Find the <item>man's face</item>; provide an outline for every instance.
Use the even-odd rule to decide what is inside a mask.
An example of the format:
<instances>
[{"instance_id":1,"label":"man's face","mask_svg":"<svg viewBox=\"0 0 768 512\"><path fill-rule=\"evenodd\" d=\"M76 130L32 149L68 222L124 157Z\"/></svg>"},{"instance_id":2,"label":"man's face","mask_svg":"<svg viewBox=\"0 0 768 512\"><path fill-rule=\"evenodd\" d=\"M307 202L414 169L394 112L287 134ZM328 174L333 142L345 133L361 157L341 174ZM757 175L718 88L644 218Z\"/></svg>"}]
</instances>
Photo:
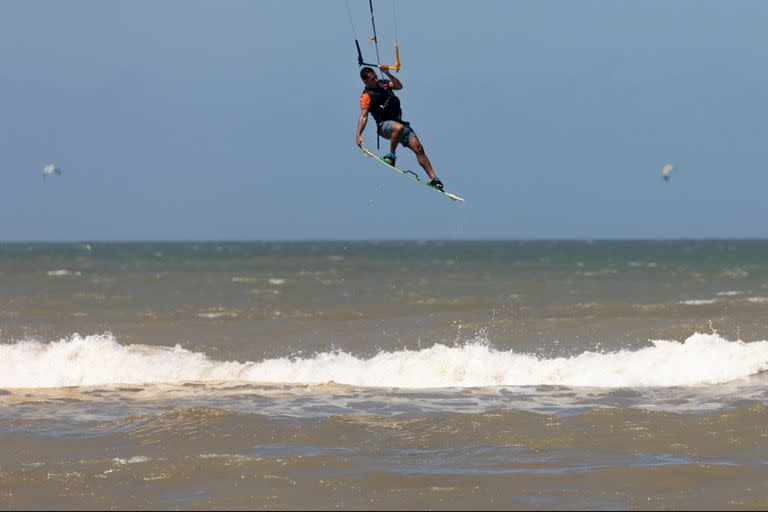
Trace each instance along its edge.
<instances>
[{"instance_id":1,"label":"man's face","mask_svg":"<svg viewBox=\"0 0 768 512\"><path fill-rule=\"evenodd\" d=\"M366 86L372 86L376 84L377 82L377 77L375 73L369 72L363 80Z\"/></svg>"}]
</instances>

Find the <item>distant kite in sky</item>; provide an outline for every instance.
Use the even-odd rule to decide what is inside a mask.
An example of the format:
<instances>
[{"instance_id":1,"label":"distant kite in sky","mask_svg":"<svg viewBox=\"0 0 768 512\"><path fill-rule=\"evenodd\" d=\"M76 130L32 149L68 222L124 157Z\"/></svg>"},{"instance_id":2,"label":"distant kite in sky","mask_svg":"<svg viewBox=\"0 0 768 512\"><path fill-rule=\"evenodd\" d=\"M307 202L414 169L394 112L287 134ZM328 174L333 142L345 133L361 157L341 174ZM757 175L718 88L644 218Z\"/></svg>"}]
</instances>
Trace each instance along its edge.
<instances>
[{"instance_id":1,"label":"distant kite in sky","mask_svg":"<svg viewBox=\"0 0 768 512\"><path fill-rule=\"evenodd\" d=\"M674 168L675 167L671 164L668 163L663 166L662 171L662 177L665 181L669 181L671 172Z\"/></svg>"},{"instance_id":2,"label":"distant kite in sky","mask_svg":"<svg viewBox=\"0 0 768 512\"><path fill-rule=\"evenodd\" d=\"M62 173L61 169L52 164L49 164L44 167L43 172L43 176L44 180L48 175L55 173L60 176Z\"/></svg>"}]
</instances>

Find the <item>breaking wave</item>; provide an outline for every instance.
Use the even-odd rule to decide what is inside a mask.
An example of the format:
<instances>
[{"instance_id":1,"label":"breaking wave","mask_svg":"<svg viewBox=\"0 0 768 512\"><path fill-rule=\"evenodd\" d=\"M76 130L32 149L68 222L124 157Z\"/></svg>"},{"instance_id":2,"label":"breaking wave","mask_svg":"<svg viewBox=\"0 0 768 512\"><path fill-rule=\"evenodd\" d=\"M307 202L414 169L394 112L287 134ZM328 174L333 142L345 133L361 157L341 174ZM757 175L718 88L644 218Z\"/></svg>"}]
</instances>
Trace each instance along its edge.
<instances>
[{"instance_id":1,"label":"breaking wave","mask_svg":"<svg viewBox=\"0 0 768 512\"><path fill-rule=\"evenodd\" d=\"M40 388L121 384L204 382L335 383L356 386L398 388L431 388L552 385L601 387L656 387L713 385L748 377L768 369L768 341L729 341L715 334L696 333L684 341L654 340L650 346L636 350L622 350L614 352L586 352L570 357L547 358L508 350L496 350L483 340L476 340L460 346L435 345L421 350L382 351L370 358L361 358L342 351L319 353L307 358L275 358L254 362L218 361L210 359L203 353L186 350L179 345L173 348L147 345L122 345L110 333L98 335L82 336L76 334L56 342L44 343L31 340L0 345L0 388Z\"/></svg>"}]
</instances>

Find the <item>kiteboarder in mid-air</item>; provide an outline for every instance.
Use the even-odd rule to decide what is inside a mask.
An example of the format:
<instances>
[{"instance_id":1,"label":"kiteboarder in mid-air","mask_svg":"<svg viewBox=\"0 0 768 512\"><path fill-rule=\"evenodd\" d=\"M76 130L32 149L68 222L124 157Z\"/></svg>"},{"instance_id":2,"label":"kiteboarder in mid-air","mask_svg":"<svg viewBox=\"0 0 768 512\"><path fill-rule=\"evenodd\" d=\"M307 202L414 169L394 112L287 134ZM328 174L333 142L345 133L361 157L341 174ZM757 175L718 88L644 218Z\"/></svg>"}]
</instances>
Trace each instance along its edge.
<instances>
[{"instance_id":1,"label":"kiteboarder in mid-air","mask_svg":"<svg viewBox=\"0 0 768 512\"><path fill-rule=\"evenodd\" d=\"M390 165L395 167L397 145L400 144L411 149L416 155L417 160L430 178L429 186L443 191L443 184L434 171L421 143L408 122L402 120L402 112L399 100L392 91L402 89L403 85L399 79L390 73L390 66L380 64L379 69L387 76L389 80L379 80L374 70L367 66L361 69L360 75L365 85L360 101L361 112L358 124L356 142L358 146L362 146L362 135L368 119L368 113L372 115L377 125L377 133L381 136L390 140L390 152L381 158Z\"/></svg>"}]
</instances>

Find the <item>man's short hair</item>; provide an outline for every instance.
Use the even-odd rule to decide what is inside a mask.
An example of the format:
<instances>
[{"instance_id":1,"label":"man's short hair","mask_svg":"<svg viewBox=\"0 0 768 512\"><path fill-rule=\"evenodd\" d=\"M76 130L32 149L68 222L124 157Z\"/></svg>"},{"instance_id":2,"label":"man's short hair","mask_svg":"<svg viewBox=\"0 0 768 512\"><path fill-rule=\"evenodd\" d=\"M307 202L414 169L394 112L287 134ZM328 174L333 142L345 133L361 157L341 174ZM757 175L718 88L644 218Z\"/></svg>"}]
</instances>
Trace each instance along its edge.
<instances>
[{"instance_id":1,"label":"man's short hair","mask_svg":"<svg viewBox=\"0 0 768 512\"><path fill-rule=\"evenodd\" d=\"M360 71L360 76L362 80L365 80L367 76L370 73L374 73L375 75L375 71L370 67L366 66L367 67L363 67Z\"/></svg>"}]
</instances>

